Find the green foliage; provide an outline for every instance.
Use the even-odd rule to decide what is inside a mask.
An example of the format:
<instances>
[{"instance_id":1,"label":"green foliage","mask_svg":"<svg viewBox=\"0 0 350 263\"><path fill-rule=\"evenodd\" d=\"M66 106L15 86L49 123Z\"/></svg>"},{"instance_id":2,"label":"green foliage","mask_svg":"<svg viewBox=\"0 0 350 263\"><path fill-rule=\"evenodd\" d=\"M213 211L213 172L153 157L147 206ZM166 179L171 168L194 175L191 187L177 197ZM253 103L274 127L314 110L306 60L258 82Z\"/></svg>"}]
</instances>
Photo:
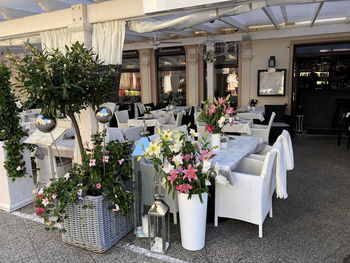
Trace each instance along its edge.
<instances>
[{"instance_id":1,"label":"green foliage","mask_svg":"<svg viewBox=\"0 0 350 263\"><path fill-rule=\"evenodd\" d=\"M19 110L15 102L15 97L11 90L11 86L9 81L11 73L9 69L4 65L0 63L0 138L6 142L4 148L7 152L7 158L5 162L4 161L4 166L8 173L8 176L15 180L15 178L22 177L26 174L25 165L23 158L22 152L25 147L21 142L22 138L27 135L22 129L20 123Z\"/></svg>"},{"instance_id":2,"label":"green foliage","mask_svg":"<svg viewBox=\"0 0 350 263\"><path fill-rule=\"evenodd\" d=\"M26 107L34 106L41 109L43 114L56 117L57 111L70 117L74 126L81 154L83 154L83 149L81 135L74 113L80 113L80 111L90 106L95 108L107 101L113 91L114 70L112 66L105 66L94 53L91 48L87 48L82 44L76 42L71 47L65 46L65 53L56 49L51 51L41 50L38 49L28 43L25 44L28 53L24 58L17 60L11 55L10 59L14 64L18 72L17 82L20 90L27 99L23 104Z\"/></svg>"},{"instance_id":3,"label":"green foliage","mask_svg":"<svg viewBox=\"0 0 350 263\"><path fill-rule=\"evenodd\" d=\"M27 97L26 105L36 105L36 107L41 108L43 113L56 117L56 109L64 114L77 113L89 106L98 106L103 103L112 92L114 72L112 68L104 65L94 53L91 48L87 48L82 44L76 42L70 47L66 46L65 53L56 49L49 51L38 49L28 43L25 44L28 54L19 61L11 57L11 61L15 64L18 71L18 75L17 80L22 91Z\"/></svg>"},{"instance_id":4,"label":"green foliage","mask_svg":"<svg viewBox=\"0 0 350 263\"><path fill-rule=\"evenodd\" d=\"M95 196L104 195L113 205L113 209L125 215L131 212L134 198L130 191L131 187L132 167L130 158L132 151L133 142L126 142L120 143L116 141L109 142L106 147L105 154L103 154L103 147L101 133L91 136L94 143L94 148L90 150L86 148L83 157L83 163L74 167L70 172L65 175L65 178L53 179L50 186L39 190L37 194L35 203L36 213L43 218L45 222L49 224L49 229L55 229L57 223L63 222L65 218L65 212L68 205L72 203L76 203L86 195ZM103 156L107 156L108 161L103 162ZM49 203L45 204L46 200Z\"/></svg>"}]
</instances>

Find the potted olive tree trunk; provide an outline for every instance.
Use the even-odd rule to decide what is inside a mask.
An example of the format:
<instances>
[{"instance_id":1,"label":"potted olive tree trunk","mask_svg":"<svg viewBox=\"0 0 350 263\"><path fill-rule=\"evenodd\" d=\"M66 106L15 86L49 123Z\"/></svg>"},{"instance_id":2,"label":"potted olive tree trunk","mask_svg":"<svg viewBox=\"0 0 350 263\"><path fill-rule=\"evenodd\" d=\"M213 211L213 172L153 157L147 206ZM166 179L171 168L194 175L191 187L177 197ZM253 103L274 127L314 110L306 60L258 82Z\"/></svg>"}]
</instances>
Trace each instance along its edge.
<instances>
[{"instance_id":1,"label":"potted olive tree trunk","mask_svg":"<svg viewBox=\"0 0 350 263\"><path fill-rule=\"evenodd\" d=\"M18 109L15 103L15 98L11 91L10 78L10 70L4 65L0 63L0 209L11 212L33 202L34 198L33 192L34 186L32 175L32 171L30 155L30 151L22 143L22 138L27 135L22 129L20 125L20 119L18 115Z\"/></svg>"}]
</instances>

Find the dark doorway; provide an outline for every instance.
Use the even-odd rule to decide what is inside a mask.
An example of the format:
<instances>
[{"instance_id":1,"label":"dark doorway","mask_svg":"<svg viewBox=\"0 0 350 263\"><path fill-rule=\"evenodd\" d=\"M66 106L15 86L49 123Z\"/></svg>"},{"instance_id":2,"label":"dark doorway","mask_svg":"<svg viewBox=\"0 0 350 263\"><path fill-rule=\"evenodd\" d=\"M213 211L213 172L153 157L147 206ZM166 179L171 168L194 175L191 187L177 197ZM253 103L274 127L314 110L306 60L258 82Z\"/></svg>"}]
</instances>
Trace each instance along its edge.
<instances>
[{"instance_id":1,"label":"dark doorway","mask_svg":"<svg viewBox=\"0 0 350 263\"><path fill-rule=\"evenodd\" d=\"M338 43L294 46L294 72L293 87L296 97L294 101L294 115L304 115L303 129L310 133L338 133L342 125L342 119L347 112L350 112L350 42L345 43Z\"/></svg>"}]
</instances>

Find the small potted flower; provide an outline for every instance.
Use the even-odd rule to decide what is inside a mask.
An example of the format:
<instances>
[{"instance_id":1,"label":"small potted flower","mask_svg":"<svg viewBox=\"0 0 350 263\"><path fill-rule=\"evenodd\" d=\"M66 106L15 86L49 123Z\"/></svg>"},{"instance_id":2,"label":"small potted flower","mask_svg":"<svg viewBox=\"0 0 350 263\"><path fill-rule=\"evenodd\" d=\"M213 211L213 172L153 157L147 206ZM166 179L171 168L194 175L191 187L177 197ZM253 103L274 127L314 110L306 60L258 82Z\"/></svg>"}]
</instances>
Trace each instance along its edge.
<instances>
[{"instance_id":1,"label":"small potted flower","mask_svg":"<svg viewBox=\"0 0 350 263\"><path fill-rule=\"evenodd\" d=\"M229 121L230 119L229 117L235 113L233 108L229 105L230 98L230 94L225 98L218 98L217 100L215 97L213 103L208 100L203 102L204 108L200 113L198 117L198 121L206 122L206 129L211 135L211 146L213 151L216 151L220 149L220 144L222 131L223 127L229 123L231 125L234 123Z\"/></svg>"},{"instance_id":2,"label":"small potted flower","mask_svg":"<svg viewBox=\"0 0 350 263\"><path fill-rule=\"evenodd\" d=\"M130 142L125 142L121 143L116 141L109 142L104 150L101 134L92 136L94 147L93 149L85 149L83 156L83 163L80 165L75 165L73 169L62 178L52 180L50 186L41 189L37 192L35 204L36 214L43 218L47 225L47 229L55 229L60 228L64 242L78 246L96 252L105 252L128 233L133 228L133 214L131 213L133 204L133 195L131 191L131 182L132 170L130 158L133 144Z\"/></svg>"},{"instance_id":3,"label":"small potted flower","mask_svg":"<svg viewBox=\"0 0 350 263\"><path fill-rule=\"evenodd\" d=\"M192 129L189 136L187 133L178 131L172 132L168 130L159 131L160 137L152 143L145 149L144 158L152 160L155 168L163 178L163 183L168 191L174 195L178 195L181 235L181 239L182 245L185 249L194 251L202 249L205 245L206 220L206 216L208 197L208 187L213 176L218 175L218 169L213 168L211 161L214 152L209 150L208 143L204 139L199 137L199 141L194 140L199 136Z\"/></svg>"}]
</instances>

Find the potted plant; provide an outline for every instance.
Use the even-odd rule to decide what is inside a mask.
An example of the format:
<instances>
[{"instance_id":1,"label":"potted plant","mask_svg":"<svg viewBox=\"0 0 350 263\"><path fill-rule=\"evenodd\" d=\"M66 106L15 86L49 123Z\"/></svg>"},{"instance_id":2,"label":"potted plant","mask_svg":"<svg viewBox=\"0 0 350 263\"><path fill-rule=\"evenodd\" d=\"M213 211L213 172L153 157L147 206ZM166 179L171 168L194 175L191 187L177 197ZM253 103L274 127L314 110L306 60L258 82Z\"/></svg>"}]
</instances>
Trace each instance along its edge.
<instances>
[{"instance_id":1,"label":"potted plant","mask_svg":"<svg viewBox=\"0 0 350 263\"><path fill-rule=\"evenodd\" d=\"M208 143L203 138L199 138L198 143L194 138L199 136L192 129L189 136L187 133L178 131L172 132L168 130L159 131L160 137L147 147L143 156L147 159L152 160L155 168L163 178L163 183L170 193L178 194L181 235L182 246L188 250L201 250L205 245L206 219L208 196L208 189L211 177L218 175L218 169L213 168L210 160L214 153L208 149Z\"/></svg>"},{"instance_id":2,"label":"potted plant","mask_svg":"<svg viewBox=\"0 0 350 263\"><path fill-rule=\"evenodd\" d=\"M223 127L229 123L233 126L233 122L229 120L230 115L234 114L234 109L229 105L230 98L230 94L225 98L218 98L217 100L215 97L213 103L208 100L203 102L202 101L203 107L198 117L198 121L206 122L206 129L211 135L211 146L214 151L220 150L221 135Z\"/></svg>"},{"instance_id":3,"label":"potted plant","mask_svg":"<svg viewBox=\"0 0 350 263\"><path fill-rule=\"evenodd\" d=\"M43 218L45 223L47 223L47 229L55 229L60 228L64 242L78 246L96 252L105 252L128 233L133 228L133 214L131 213L133 204L133 195L131 189L131 183L132 169L130 156L132 151L133 143L112 141L108 143L104 149L101 134L92 135L93 149L85 149L83 153L83 161L81 165L75 165L73 169L62 178L52 180L50 186L38 190L36 194L35 207L37 215Z\"/></svg>"},{"instance_id":4,"label":"potted plant","mask_svg":"<svg viewBox=\"0 0 350 263\"><path fill-rule=\"evenodd\" d=\"M32 176L32 170L29 149L22 142L23 137L27 135L22 129L20 123L19 110L16 104L15 96L11 91L10 77L11 73L9 69L4 64L0 64L0 209L8 211L12 211L22 207L32 202L34 198L32 193L34 186Z\"/></svg>"},{"instance_id":5,"label":"potted plant","mask_svg":"<svg viewBox=\"0 0 350 263\"><path fill-rule=\"evenodd\" d=\"M76 133L77 140L81 155L83 152L83 144L79 127L77 122L76 115L84 109L91 107L95 108L107 101L113 92L114 67L103 65L98 56L93 52L91 48L86 48L83 44L76 42L70 47L66 46L65 53L56 49L50 51L40 50L28 43L24 44L28 52L23 58L18 60L12 55L10 59L14 64L18 73L17 79L19 89L27 99L24 104L25 106L34 105L42 110L42 114L56 117L57 111L67 116L71 119Z\"/></svg>"}]
</instances>

